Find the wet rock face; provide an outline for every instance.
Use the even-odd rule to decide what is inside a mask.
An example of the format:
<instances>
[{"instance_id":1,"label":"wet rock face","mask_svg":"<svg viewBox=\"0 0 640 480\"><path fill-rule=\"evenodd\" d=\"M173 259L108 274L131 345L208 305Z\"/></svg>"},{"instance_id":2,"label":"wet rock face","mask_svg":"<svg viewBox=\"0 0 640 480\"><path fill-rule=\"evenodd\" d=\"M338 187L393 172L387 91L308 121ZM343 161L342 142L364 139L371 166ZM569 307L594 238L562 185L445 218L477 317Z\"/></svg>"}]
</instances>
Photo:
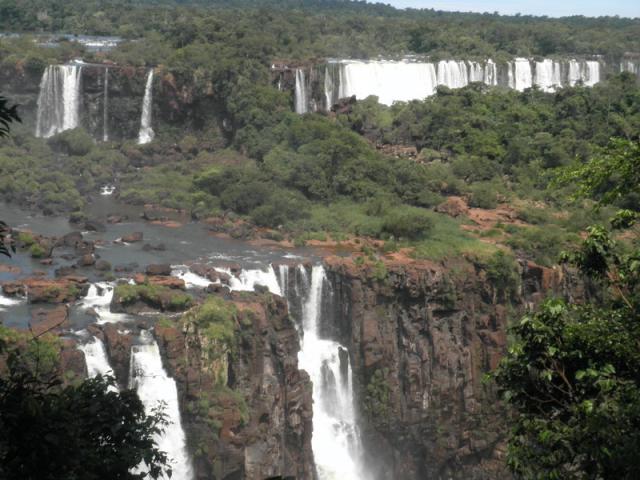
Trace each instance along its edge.
<instances>
[{"instance_id":1,"label":"wet rock face","mask_svg":"<svg viewBox=\"0 0 640 480\"><path fill-rule=\"evenodd\" d=\"M507 324L528 306L540 301L550 289L563 294L565 286L558 271L527 263L521 265L522 288L506 305L495 302L497 296L481 269L469 263L457 265L457 275L449 268L427 262L387 264L388 274L384 281L375 280L366 267L356 267L347 259L332 257L325 261L337 302L332 322L341 340L351 353L364 446L368 456L367 463L375 479L495 479L510 478L504 463L506 431L505 412L499 402L493 384L483 383L483 375L496 367L506 347Z\"/></svg>"},{"instance_id":2,"label":"wet rock face","mask_svg":"<svg viewBox=\"0 0 640 480\"><path fill-rule=\"evenodd\" d=\"M260 480L274 476L289 476L302 480L314 480L314 466L311 445L312 423L312 393L310 381L306 372L298 370L297 355L299 348L297 333L288 315L285 301L269 294L232 294L229 302L236 311L235 346L227 350L212 340L194 324L183 323L170 327L157 325L155 330L168 373L176 379L189 447L193 453L197 479L242 479Z\"/></svg>"}]
</instances>

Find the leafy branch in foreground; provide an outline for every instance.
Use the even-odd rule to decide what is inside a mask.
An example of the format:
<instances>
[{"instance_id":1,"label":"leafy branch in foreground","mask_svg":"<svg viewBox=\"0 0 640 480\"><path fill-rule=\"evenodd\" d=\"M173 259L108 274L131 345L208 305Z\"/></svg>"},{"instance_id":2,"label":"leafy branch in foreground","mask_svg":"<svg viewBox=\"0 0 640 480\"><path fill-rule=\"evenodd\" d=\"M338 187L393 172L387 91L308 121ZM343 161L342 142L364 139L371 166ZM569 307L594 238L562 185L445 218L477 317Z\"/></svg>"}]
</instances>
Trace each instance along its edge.
<instances>
[{"instance_id":1,"label":"leafy branch in foreground","mask_svg":"<svg viewBox=\"0 0 640 480\"><path fill-rule=\"evenodd\" d=\"M0 137L8 136L10 129L10 123L15 122L21 122L20 118L17 111L17 104L10 107L8 105L8 100L4 97L0 95Z\"/></svg>"},{"instance_id":2,"label":"leafy branch in foreground","mask_svg":"<svg viewBox=\"0 0 640 480\"><path fill-rule=\"evenodd\" d=\"M507 463L519 478L552 479L623 479L640 478L640 314L640 248L633 230L638 216L634 210L620 210L612 220L613 230L623 229L623 235L614 236L613 232L601 226L590 226L580 248L564 255L563 260L575 266L595 293L582 304L570 304L561 300L548 300L536 312L526 316L512 329L516 339L494 375L504 399L517 413L509 444ZM582 166L564 173L560 181L579 181L579 195L598 195L602 204L640 193L639 175L640 171L640 149L637 143L614 139L605 153Z\"/></svg>"},{"instance_id":3,"label":"leafy branch in foreground","mask_svg":"<svg viewBox=\"0 0 640 480\"><path fill-rule=\"evenodd\" d=\"M100 376L82 381L62 381L60 369L60 341L51 335L33 338L0 325L0 474L0 478L11 480L87 480L114 479L131 480L147 478L158 479L162 474L171 475L166 454L157 448L155 439L163 430L168 422L160 409L147 416L144 406L134 390L117 391L114 378Z\"/></svg>"}]
</instances>

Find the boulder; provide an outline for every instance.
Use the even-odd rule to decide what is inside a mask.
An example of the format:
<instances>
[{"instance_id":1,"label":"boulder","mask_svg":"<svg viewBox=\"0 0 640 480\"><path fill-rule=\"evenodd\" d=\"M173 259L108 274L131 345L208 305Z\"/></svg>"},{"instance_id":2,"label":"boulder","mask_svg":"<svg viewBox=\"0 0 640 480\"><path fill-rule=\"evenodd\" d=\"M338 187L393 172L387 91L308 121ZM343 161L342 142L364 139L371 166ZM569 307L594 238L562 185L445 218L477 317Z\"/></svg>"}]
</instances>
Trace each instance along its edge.
<instances>
[{"instance_id":1,"label":"boulder","mask_svg":"<svg viewBox=\"0 0 640 480\"><path fill-rule=\"evenodd\" d=\"M93 254L88 253L81 256L77 263L78 266L83 267L93 266L96 262L96 260Z\"/></svg>"},{"instance_id":2,"label":"boulder","mask_svg":"<svg viewBox=\"0 0 640 480\"><path fill-rule=\"evenodd\" d=\"M99 260L95 262L95 266L96 270L103 271L107 271L111 270L111 263L105 260Z\"/></svg>"},{"instance_id":3,"label":"boulder","mask_svg":"<svg viewBox=\"0 0 640 480\"><path fill-rule=\"evenodd\" d=\"M148 251L146 252L153 251L164 251L166 250L166 246L162 243L155 245L149 243L145 243L142 248L143 251Z\"/></svg>"},{"instance_id":4,"label":"boulder","mask_svg":"<svg viewBox=\"0 0 640 480\"><path fill-rule=\"evenodd\" d=\"M63 277L71 275L75 275L76 271L76 266L64 266L56 269L55 269L54 273L55 277Z\"/></svg>"},{"instance_id":5,"label":"boulder","mask_svg":"<svg viewBox=\"0 0 640 480\"><path fill-rule=\"evenodd\" d=\"M443 202L434 209L439 213L443 213L450 216L455 218L459 216L468 215L469 209L467 205L463 199L459 197L449 197Z\"/></svg>"},{"instance_id":6,"label":"boulder","mask_svg":"<svg viewBox=\"0 0 640 480\"><path fill-rule=\"evenodd\" d=\"M87 220L84 224L84 230L88 231L101 232L105 232L106 228L104 224L96 220Z\"/></svg>"},{"instance_id":7,"label":"boulder","mask_svg":"<svg viewBox=\"0 0 640 480\"><path fill-rule=\"evenodd\" d=\"M126 235L125 235L121 238L122 242L129 243L134 243L139 242L143 240L143 233L141 232L133 232L133 233Z\"/></svg>"},{"instance_id":8,"label":"boulder","mask_svg":"<svg viewBox=\"0 0 640 480\"><path fill-rule=\"evenodd\" d=\"M83 241L83 236L81 232L77 231L74 231L66 234L58 240L57 245L58 246L71 247L75 247L79 243Z\"/></svg>"},{"instance_id":9,"label":"boulder","mask_svg":"<svg viewBox=\"0 0 640 480\"><path fill-rule=\"evenodd\" d=\"M58 331L69 326L68 321L68 307L65 305L61 305L47 309L43 308L34 309L31 313L31 330L36 337L48 332Z\"/></svg>"},{"instance_id":10,"label":"boulder","mask_svg":"<svg viewBox=\"0 0 640 480\"><path fill-rule=\"evenodd\" d=\"M171 275L171 266L168 264L152 264L147 266L146 271L147 275L162 276L167 276Z\"/></svg>"}]
</instances>

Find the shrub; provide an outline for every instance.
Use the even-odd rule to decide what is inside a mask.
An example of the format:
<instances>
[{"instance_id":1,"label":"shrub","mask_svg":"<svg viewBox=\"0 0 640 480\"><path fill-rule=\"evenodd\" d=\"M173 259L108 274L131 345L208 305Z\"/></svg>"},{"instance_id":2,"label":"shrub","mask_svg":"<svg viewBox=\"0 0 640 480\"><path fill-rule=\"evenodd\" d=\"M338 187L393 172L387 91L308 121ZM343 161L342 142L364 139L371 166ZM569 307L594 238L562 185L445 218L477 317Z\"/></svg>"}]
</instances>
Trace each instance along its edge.
<instances>
[{"instance_id":1,"label":"shrub","mask_svg":"<svg viewBox=\"0 0 640 480\"><path fill-rule=\"evenodd\" d=\"M416 239L427 236L432 230L434 226L434 222L428 212L415 208L407 207L403 209L398 208L393 210L384 217L382 227L382 231L396 238Z\"/></svg>"},{"instance_id":2,"label":"shrub","mask_svg":"<svg viewBox=\"0 0 640 480\"><path fill-rule=\"evenodd\" d=\"M471 193L469 200L469 205L473 207L481 208L486 209L492 209L496 208L498 204L497 197L496 193L493 188L487 185L477 185L472 188Z\"/></svg>"},{"instance_id":3,"label":"shrub","mask_svg":"<svg viewBox=\"0 0 640 480\"><path fill-rule=\"evenodd\" d=\"M54 148L70 155L85 156L94 148L94 142L90 135L84 130L80 128L69 130L67 130L53 137L49 141L50 145Z\"/></svg>"},{"instance_id":4,"label":"shrub","mask_svg":"<svg viewBox=\"0 0 640 480\"><path fill-rule=\"evenodd\" d=\"M37 243L33 243L30 248L29 251L32 258L44 258L47 254L47 253L44 247Z\"/></svg>"}]
</instances>

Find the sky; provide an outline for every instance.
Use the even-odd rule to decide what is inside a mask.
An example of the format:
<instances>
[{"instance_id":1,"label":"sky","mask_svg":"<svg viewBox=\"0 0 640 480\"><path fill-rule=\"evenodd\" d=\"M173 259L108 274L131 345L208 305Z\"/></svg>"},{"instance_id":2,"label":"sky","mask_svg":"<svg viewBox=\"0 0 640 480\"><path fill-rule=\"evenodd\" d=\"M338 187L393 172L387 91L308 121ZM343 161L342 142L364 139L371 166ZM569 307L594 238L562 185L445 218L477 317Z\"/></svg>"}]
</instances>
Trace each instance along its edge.
<instances>
[{"instance_id":1,"label":"sky","mask_svg":"<svg viewBox=\"0 0 640 480\"><path fill-rule=\"evenodd\" d=\"M382 3L390 4L398 8L432 8L438 10L457 11L492 12L497 11L502 14L511 15L517 13L537 15L543 15L554 17L574 15L597 16L603 16L640 17L640 0L508 0L464 0L442 1L420 0L372 0Z\"/></svg>"}]
</instances>

